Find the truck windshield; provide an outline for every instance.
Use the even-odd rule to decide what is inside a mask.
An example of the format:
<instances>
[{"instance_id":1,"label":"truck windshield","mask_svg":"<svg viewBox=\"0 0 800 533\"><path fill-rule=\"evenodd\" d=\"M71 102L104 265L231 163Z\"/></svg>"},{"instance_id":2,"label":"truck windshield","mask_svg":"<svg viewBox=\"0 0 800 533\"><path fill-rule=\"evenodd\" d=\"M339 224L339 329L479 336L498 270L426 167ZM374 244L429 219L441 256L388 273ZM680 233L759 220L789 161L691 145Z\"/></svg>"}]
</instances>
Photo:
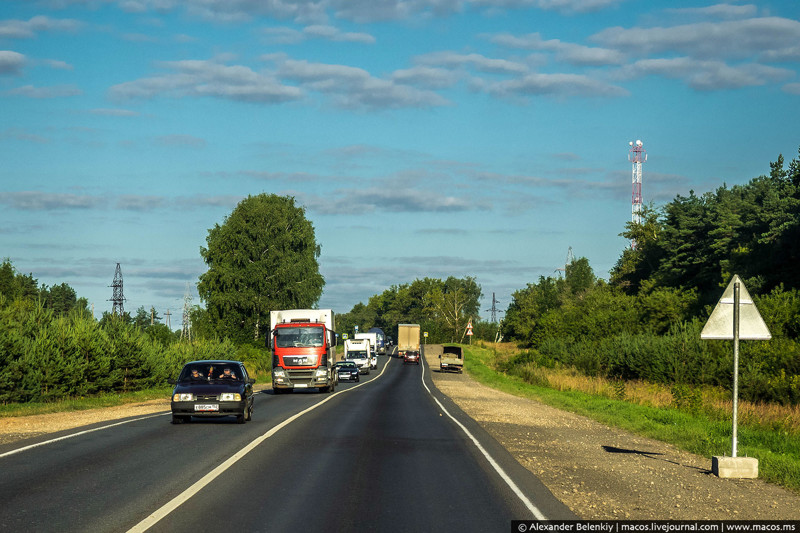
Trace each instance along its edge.
<instances>
[{"instance_id":1,"label":"truck windshield","mask_svg":"<svg viewBox=\"0 0 800 533\"><path fill-rule=\"evenodd\" d=\"M276 346L280 348L303 347L320 347L324 345L323 329L319 327L301 327L297 328L277 328L275 339Z\"/></svg>"}]
</instances>

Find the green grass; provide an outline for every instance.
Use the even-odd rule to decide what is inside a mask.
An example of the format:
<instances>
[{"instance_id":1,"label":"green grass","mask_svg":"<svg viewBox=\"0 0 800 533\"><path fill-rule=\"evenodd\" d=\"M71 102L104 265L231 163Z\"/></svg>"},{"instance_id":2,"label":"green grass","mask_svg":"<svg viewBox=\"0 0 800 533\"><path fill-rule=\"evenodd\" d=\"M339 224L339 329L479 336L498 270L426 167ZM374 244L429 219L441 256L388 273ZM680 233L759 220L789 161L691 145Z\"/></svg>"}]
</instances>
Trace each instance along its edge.
<instances>
[{"instance_id":1,"label":"green grass","mask_svg":"<svg viewBox=\"0 0 800 533\"><path fill-rule=\"evenodd\" d=\"M504 374L493 370L495 355L492 350L473 346L465 346L465 368L474 379L488 386L518 396L530 398L551 406L585 416L607 425L621 428L637 434L672 444L689 452L709 458L709 470L711 465L711 456L731 455L732 426L729 420L720 420L717 413L690 412L673 408L657 408L572 390L561 391L524 382L521 378ZM759 477L763 479L800 493L800 436L794 433L740 424L738 428L738 456L756 457L759 462Z\"/></svg>"},{"instance_id":2,"label":"green grass","mask_svg":"<svg viewBox=\"0 0 800 533\"><path fill-rule=\"evenodd\" d=\"M140 391L124 393L109 393L88 397L79 397L44 403L26 403L4 404L0 405L0 417L15 417L62 412L75 411L117 406L157 399L168 399L172 391L172 386L168 386Z\"/></svg>"}]
</instances>

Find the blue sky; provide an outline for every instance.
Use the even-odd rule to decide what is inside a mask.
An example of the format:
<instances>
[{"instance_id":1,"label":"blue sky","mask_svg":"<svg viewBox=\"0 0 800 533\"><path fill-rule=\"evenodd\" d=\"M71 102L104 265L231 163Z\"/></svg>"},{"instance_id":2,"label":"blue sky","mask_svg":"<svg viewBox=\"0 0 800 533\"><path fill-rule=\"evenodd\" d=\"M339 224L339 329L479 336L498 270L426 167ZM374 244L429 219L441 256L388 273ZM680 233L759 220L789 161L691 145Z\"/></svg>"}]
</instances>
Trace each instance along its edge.
<instances>
[{"instance_id":1,"label":"blue sky","mask_svg":"<svg viewBox=\"0 0 800 533\"><path fill-rule=\"evenodd\" d=\"M94 305L96 316L109 309L116 262L122 265L126 311L154 307L178 328L187 282L197 305L196 281L205 268L199 253L207 235L247 194L272 193L294 196L315 226L326 287L319 304L342 313L390 287L424 277L475 276L485 295L483 309L489 309L493 291L505 310L513 292L563 266L569 247L605 279L628 243L619 235L631 217L631 172L627 143L641 138L649 156L643 170L643 202L659 205L689 191L704 192L764 175L779 154L791 161L800 146L800 3L793 0L742 3L600 0L32 0L4 1L0 14L0 256L47 285L66 282Z\"/></svg>"}]
</instances>

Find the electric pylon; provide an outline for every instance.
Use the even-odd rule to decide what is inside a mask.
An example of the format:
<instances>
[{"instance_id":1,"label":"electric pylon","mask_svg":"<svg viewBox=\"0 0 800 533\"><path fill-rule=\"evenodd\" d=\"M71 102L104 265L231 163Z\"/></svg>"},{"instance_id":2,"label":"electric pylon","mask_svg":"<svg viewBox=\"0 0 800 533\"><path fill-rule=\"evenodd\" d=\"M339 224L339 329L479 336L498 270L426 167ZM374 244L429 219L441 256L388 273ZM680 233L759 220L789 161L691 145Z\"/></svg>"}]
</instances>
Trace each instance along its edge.
<instances>
[{"instance_id":1,"label":"electric pylon","mask_svg":"<svg viewBox=\"0 0 800 533\"><path fill-rule=\"evenodd\" d=\"M492 307L486 311L491 311L491 323L497 323L497 313L500 312L504 312L498 310L496 304L500 303L500 302L496 300L495 294L493 291Z\"/></svg>"},{"instance_id":2,"label":"electric pylon","mask_svg":"<svg viewBox=\"0 0 800 533\"><path fill-rule=\"evenodd\" d=\"M123 303L125 300L123 292L123 277L121 271L120 263L116 263L115 275L111 286L113 289L112 299L108 300L112 302L112 315L116 315L118 313L121 317L124 313L124 305Z\"/></svg>"},{"instance_id":3,"label":"electric pylon","mask_svg":"<svg viewBox=\"0 0 800 533\"><path fill-rule=\"evenodd\" d=\"M190 283L187 281L184 297L184 299L181 339L191 340L191 335L190 312L192 298L190 294Z\"/></svg>"}]
</instances>

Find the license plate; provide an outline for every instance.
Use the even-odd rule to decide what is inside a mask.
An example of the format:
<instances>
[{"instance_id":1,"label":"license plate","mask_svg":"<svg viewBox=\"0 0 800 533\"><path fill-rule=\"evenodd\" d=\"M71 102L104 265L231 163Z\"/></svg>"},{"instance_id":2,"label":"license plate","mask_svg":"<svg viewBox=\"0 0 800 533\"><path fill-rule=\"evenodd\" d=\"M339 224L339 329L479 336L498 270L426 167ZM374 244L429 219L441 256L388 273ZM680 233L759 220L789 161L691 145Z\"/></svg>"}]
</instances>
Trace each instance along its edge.
<instances>
[{"instance_id":1,"label":"license plate","mask_svg":"<svg viewBox=\"0 0 800 533\"><path fill-rule=\"evenodd\" d=\"M194 407L195 411L219 411L219 405L217 404L196 404Z\"/></svg>"},{"instance_id":2,"label":"license plate","mask_svg":"<svg viewBox=\"0 0 800 533\"><path fill-rule=\"evenodd\" d=\"M309 386L306 384L295 384L294 387L297 388L306 388Z\"/></svg>"}]
</instances>

